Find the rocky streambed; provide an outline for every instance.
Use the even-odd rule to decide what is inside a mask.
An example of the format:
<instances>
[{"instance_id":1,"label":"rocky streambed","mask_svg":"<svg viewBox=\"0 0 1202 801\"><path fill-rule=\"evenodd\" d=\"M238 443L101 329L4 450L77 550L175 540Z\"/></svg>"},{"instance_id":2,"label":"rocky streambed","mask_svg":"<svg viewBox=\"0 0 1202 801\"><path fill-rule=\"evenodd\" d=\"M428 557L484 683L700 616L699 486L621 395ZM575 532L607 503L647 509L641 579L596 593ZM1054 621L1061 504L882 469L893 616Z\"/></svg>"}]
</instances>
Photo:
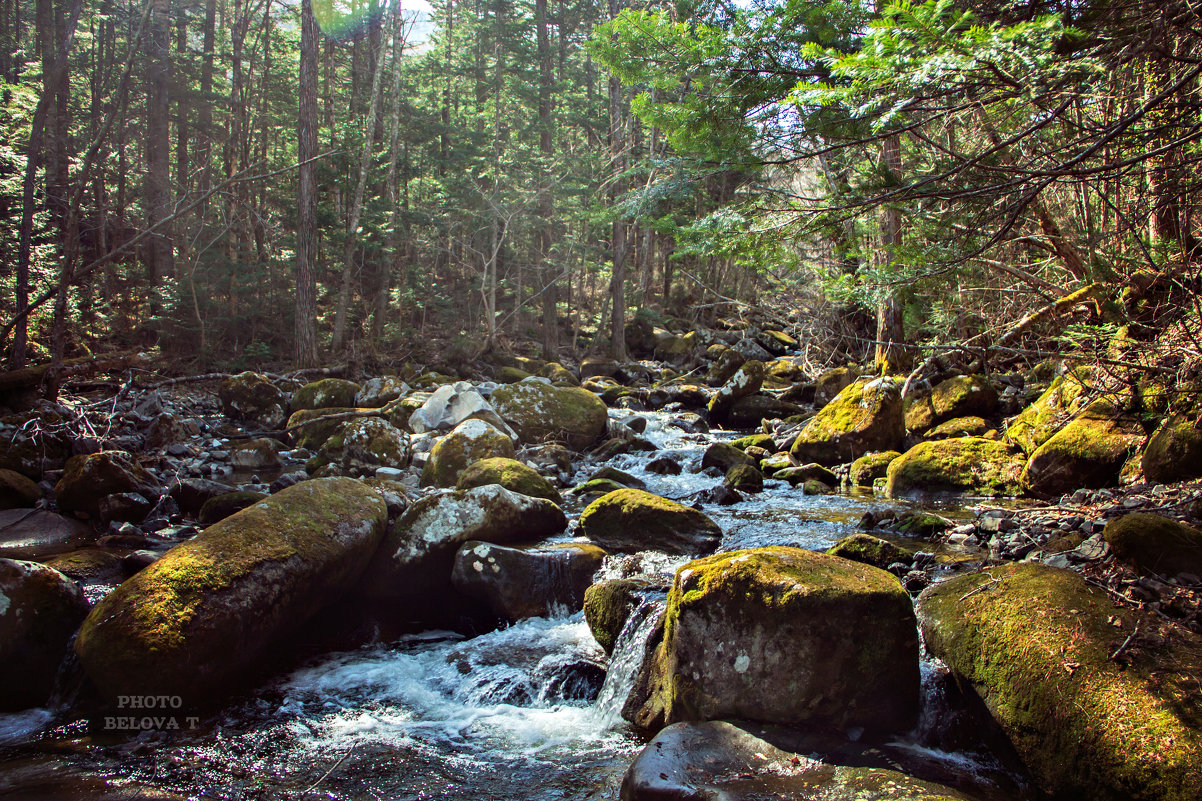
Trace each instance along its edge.
<instances>
[{"instance_id":1,"label":"rocky streambed","mask_svg":"<svg viewBox=\"0 0 1202 801\"><path fill-rule=\"evenodd\" d=\"M1196 485L1135 480L1159 469L1145 432L1100 412L1078 371L1019 392L1020 378L950 377L902 401L900 382L836 370L809 381L796 360L747 358L743 341L709 351L705 380L693 385L661 364L585 362L578 370L516 362L467 381L436 374L292 382L249 373L225 380L215 395L172 387L127 399L91 398L5 418L4 477L16 500L0 522L4 692L0 728L0 797L407 798L1074 798L1196 799L1201 711L1197 557ZM1104 444L1090 452L1080 421ZM1174 441L1174 470L1191 459Z\"/></svg>"}]
</instances>

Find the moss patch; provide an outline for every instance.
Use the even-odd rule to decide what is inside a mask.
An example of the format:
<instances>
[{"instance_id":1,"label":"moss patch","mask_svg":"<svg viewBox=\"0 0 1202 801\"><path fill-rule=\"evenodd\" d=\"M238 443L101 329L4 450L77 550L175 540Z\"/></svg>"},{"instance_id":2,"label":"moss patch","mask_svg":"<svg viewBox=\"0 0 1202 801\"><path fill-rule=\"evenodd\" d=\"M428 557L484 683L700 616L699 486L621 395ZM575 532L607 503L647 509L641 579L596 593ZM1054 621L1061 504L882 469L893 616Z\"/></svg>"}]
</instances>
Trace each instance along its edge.
<instances>
[{"instance_id":1,"label":"moss patch","mask_svg":"<svg viewBox=\"0 0 1202 801\"><path fill-rule=\"evenodd\" d=\"M1146 479L1153 482L1168 483L1194 479L1202 476L1202 431L1195 418L1175 413L1165 420L1149 440L1141 458L1141 468Z\"/></svg>"},{"instance_id":2,"label":"moss patch","mask_svg":"<svg viewBox=\"0 0 1202 801\"><path fill-rule=\"evenodd\" d=\"M536 444L547 442L558 442L578 450L588 448L598 440L605 430L608 414L604 403L594 394L581 388L551 386L542 382L530 380L497 388L492 397L492 405L505 422L513 427L523 443Z\"/></svg>"},{"instance_id":3,"label":"moss patch","mask_svg":"<svg viewBox=\"0 0 1202 801\"><path fill-rule=\"evenodd\" d=\"M958 417L991 415L996 408L998 400L996 390L988 381L978 375L949 377L931 389L914 393L905 400L905 423L907 430L917 433L923 433L939 423Z\"/></svg>"},{"instance_id":4,"label":"moss patch","mask_svg":"<svg viewBox=\"0 0 1202 801\"><path fill-rule=\"evenodd\" d=\"M1020 478L1023 488L1038 496L1053 497L1082 487L1095 488L1108 486L1116 481L1124 464L1144 441L1143 429L1134 421L1118 416L1114 406L1105 398L1093 402L1074 419L1041 445L1031 456Z\"/></svg>"},{"instance_id":5,"label":"moss patch","mask_svg":"<svg viewBox=\"0 0 1202 801\"><path fill-rule=\"evenodd\" d=\"M634 552L644 550L658 550L678 554L697 554L714 550L722 534L720 527L701 512L645 491L627 488L608 493L588 506L580 516L580 533L611 552Z\"/></svg>"},{"instance_id":6,"label":"moss patch","mask_svg":"<svg viewBox=\"0 0 1202 801\"><path fill-rule=\"evenodd\" d=\"M1016 495L1020 492L1019 475L1022 469L1022 459L1011 454L1003 443L986 439L967 437L920 443L889 464L887 471L887 492L892 498L925 493L959 493L992 496Z\"/></svg>"},{"instance_id":7,"label":"moss patch","mask_svg":"<svg viewBox=\"0 0 1202 801\"><path fill-rule=\"evenodd\" d=\"M1017 445L1028 455L1032 454L1077 412L1084 406L1087 400L1086 394L1091 380L1089 371L1085 368L1078 368L1056 378L1049 387L1037 400L1009 422L1005 434L1007 442Z\"/></svg>"},{"instance_id":8,"label":"moss patch","mask_svg":"<svg viewBox=\"0 0 1202 801\"><path fill-rule=\"evenodd\" d=\"M831 465L852 461L869 451L898 450L905 435L899 386L891 378L860 380L848 385L806 424L791 447L790 454L802 463L809 462Z\"/></svg>"},{"instance_id":9,"label":"moss patch","mask_svg":"<svg viewBox=\"0 0 1202 801\"><path fill-rule=\"evenodd\" d=\"M1152 514L1134 513L1109 521L1102 534L1118 557L1135 565L1142 571L1172 576L1182 572L1202 576L1202 531L1171 519Z\"/></svg>"},{"instance_id":10,"label":"moss patch","mask_svg":"<svg viewBox=\"0 0 1202 801\"><path fill-rule=\"evenodd\" d=\"M325 378L308 384L302 387L293 394L291 405L293 411L338 407L343 408L355 406L355 399L362 388L359 384L339 378Z\"/></svg>"},{"instance_id":11,"label":"moss patch","mask_svg":"<svg viewBox=\"0 0 1202 801\"><path fill-rule=\"evenodd\" d=\"M888 467L891 462L902 455L900 452L891 450L865 454L852 463L849 473L849 479L853 486L872 486L875 480L886 476Z\"/></svg>"},{"instance_id":12,"label":"moss patch","mask_svg":"<svg viewBox=\"0 0 1202 801\"><path fill-rule=\"evenodd\" d=\"M533 497L543 498L558 504L562 503L562 499L558 491L551 485L549 481L528 465L511 458L501 457L492 457L480 460L468 466L459 477L457 489L467 489L488 484L499 484L509 490Z\"/></svg>"}]
</instances>

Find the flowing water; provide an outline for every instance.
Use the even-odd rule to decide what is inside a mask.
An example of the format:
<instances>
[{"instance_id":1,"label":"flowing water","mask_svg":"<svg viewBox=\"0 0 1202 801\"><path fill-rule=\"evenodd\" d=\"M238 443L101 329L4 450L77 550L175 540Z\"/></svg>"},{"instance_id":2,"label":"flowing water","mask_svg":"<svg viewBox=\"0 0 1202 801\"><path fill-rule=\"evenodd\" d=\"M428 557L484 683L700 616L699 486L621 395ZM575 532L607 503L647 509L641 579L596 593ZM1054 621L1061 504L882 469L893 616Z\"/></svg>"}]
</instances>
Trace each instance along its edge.
<instances>
[{"instance_id":1,"label":"flowing water","mask_svg":"<svg viewBox=\"0 0 1202 801\"><path fill-rule=\"evenodd\" d=\"M662 598L649 597L630 619L608 663L580 615L529 619L469 640L450 632L433 632L320 657L235 702L193 731L154 731L108 743L88 737L85 723L57 720L44 709L0 717L0 797L97 798L96 775L113 783L129 782L203 799L308 798L349 799L616 799L623 772L644 743L621 721L620 712L662 607ZM704 508L724 531L722 550L782 543L820 550L853 531L863 512L887 505L871 497L808 496L782 482L766 482L767 491L733 506ZM668 424L669 415L650 414L646 437L662 449L660 454L623 455L609 463L642 479L651 491L680 500L721 484L721 477L695 472L707 444L734 433L688 434ZM610 560L604 573L623 576L633 572L671 574L684 560L656 553ZM666 476L646 471L648 460L667 451L685 467L682 475ZM918 737L906 745L938 755L930 737ZM600 465L585 464L574 478L583 480ZM30 786L56 788L29 795ZM932 681L926 696L939 700Z\"/></svg>"}]
</instances>

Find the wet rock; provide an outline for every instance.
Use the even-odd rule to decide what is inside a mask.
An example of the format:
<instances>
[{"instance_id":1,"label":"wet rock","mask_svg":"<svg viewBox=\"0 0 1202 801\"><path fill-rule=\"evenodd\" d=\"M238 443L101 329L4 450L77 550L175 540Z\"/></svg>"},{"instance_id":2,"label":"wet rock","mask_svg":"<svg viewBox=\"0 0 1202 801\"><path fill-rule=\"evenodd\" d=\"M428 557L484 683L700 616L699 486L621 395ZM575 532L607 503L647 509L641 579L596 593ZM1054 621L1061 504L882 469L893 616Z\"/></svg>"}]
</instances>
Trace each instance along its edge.
<instances>
[{"instance_id":1,"label":"wet rock","mask_svg":"<svg viewBox=\"0 0 1202 801\"><path fill-rule=\"evenodd\" d=\"M218 394L224 413L233 420L264 429L279 429L287 418L289 405L287 396L263 375L247 371L225 380L219 385Z\"/></svg>"},{"instance_id":2,"label":"wet rock","mask_svg":"<svg viewBox=\"0 0 1202 801\"><path fill-rule=\"evenodd\" d=\"M919 681L917 633L910 598L895 577L874 567L797 548L773 547L718 554L691 562L678 571L667 601L665 636L635 692L640 702L632 722L651 729L684 720L710 720L732 717L761 722L829 726L844 730L859 727L876 732L906 730L916 719Z\"/></svg>"},{"instance_id":3,"label":"wet rock","mask_svg":"<svg viewBox=\"0 0 1202 801\"><path fill-rule=\"evenodd\" d=\"M157 500L161 493L161 488L153 477L135 461L131 455L122 451L103 451L93 454L76 456L68 460L64 474L55 485L55 495L59 508L67 512L81 512L94 517L99 515L99 503L105 496L116 493L137 493L150 500Z\"/></svg>"},{"instance_id":4,"label":"wet rock","mask_svg":"<svg viewBox=\"0 0 1202 801\"><path fill-rule=\"evenodd\" d=\"M705 420L699 414L688 412L674 415L668 422L668 425L686 432L695 434L708 433L710 429Z\"/></svg>"},{"instance_id":5,"label":"wet rock","mask_svg":"<svg viewBox=\"0 0 1202 801\"><path fill-rule=\"evenodd\" d=\"M174 415L165 412L157 415L152 421L146 432L145 445L148 449L164 448L171 445L185 442L199 431L194 431L186 424Z\"/></svg>"},{"instance_id":6,"label":"wet rock","mask_svg":"<svg viewBox=\"0 0 1202 801\"><path fill-rule=\"evenodd\" d=\"M499 484L509 490L532 497L543 498L557 504L562 504L562 497L549 481L532 468L512 458L502 457L492 457L477 461L468 466L460 475L456 487L460 491L490 484Z\"/></svg>"},{"instance_id":7,"label":"wet rock","mask_svg":"<svg viewBox=\"0 0 1202 801\"><path fill-rule=\"evenodd\" d=\"M125 578L121 568L121 557L111 550L99 547L87 547L47 559L45 565L82 584L116 584Z\"/></svg>"},{"instance_id":8,"label":"wet rock","mask_svg":"<svg viewBox=\"0 0 1202 801\"><path fill-rule=\"evenodd\" d=\"M135 523L143 521L154 507L153 503L140 493L130 492L108 494L101 498L98 504L98 511L97 516L102 523L107 524L114 521Z\"/></svg>"},{"instance_id":9,"label":"wet rock","mask_svg":"<svg viewBox=\"0 0 1202 801\"><path fill-rule=\"evenodd\" d=\"M1088 402L1088 390L1091 379L1089 369L1078 368L1056 378L1045 392L1033 403L1008 423L1005 434L1006 441L1020 447L1026 455L1031 455L1066 423Z\"/></svg>"},{"instance_id":10,"label":"wet rock","mask_svg":"<svg viewBox=\"0 0 1202 801\"><path fill-rule=\"evenodd\" d=\"M608 461L619 455L638 452L652 452L659 449L655 444L643 438L630 433L624 437L610 439L590 452L590 457L598 461Z\"/></svg>"},{"instance_id":11,"label":"wet rock","mask_svg":"<svg viewBox=\"0 0 1202 801\"><path fill-rule=\"evenodd\" d=\"M697 554L711 552L717 545L721 536L721 528L702 513L675 502L638 489L623 489L609 493L590 504L580 516L580 534L611 552L634 552L644 550L656 550L674 554Z\"/></svg>"},{"instance_id":12,"label":"wet rock","mask_svg":"<svg viewBox=\"0 0 1202 801\"><path fill-rule=\"evenodd\" d=\"M642 578L619 578L600 581L588 587L584 593L583 606L586 621L594 637L607 654L611 654L614 646L631 613L643 603L644 596L650 593L661 593L667 590L666 584L661 586Z\"/></svg>"},{"instance_id":13,"label":"wet rock","mask_svg":"<svg viewBox=\"0 0 1202 801\"><path fill-rule=\"evenodd\" d=\"M584 389L569 387L556 387L541 381L532 379L498 388L493 395L493 404L497 412L516 431L522 443L531 444L555 441L577 450L583 450L593 445L605 431L608 414L605 404L594 394Z\"/></svg>"},{"instance_id":14,"label":"wet rock","mask_svg":"<svg viewBox=\"0 0 1202 801\"><path fill-rule=\"evenodd\" d=\"M37 485L33 480L15 471L6 469L0 468L0 510L16 509L33 507L41 498L42 494Z\"/></svg>"},{"instance_id":15,"label":"wet rock","mask_svg":"<svg viewBox=\"0 0 1202 801\"><path fill-rule=\"evenodd\" d=\"M867 534L857 533L841 539L825 553L884 569L895 563L904 563L908 565L911 561L912 553L901 548L885 540Z\"/></svg>"},{"instance_id":16,"label":"wet rock","mask_svg":"<svg viewBox=\"0 0 1202 801\"><path fill-rule=\"evenodd\" d=\"M914 778L883 765L865 766L865 754L854 754L846 763L815 759L815 738L799 737L774 728L770 733L746 723L718 721L675 723L660 731L635 759L624 778L621 794L623 801L761 801L766 798L787 801L972 801L971 797L949 787Z\"/></svg>"},{"instance_id":17,"label":"wet rock","mask_svg":"<svg viewBox=\"0 0 1202 801\"><path fill-rule=\"evenodd\" d=\"M885 478L890 463L903 454L897 451L884 451L864 454L853 462L849 471L849 479L852 485L863 487L871 487L877 479Z\"/></svg>"},{"instance_id":18,"label":"wet rock","mask_svg":"<svg viewBox=\"0 0 1202 801\"><path fill-rule=\"evenodd\" d=\"M861 372L858 368L850 367L828 369L817 378L814 394L814 403L821 405L826 405L835 398L848 386L855 382L860 377Z\"/></svg>"},{"instance_id":19,"label":"wet rock","mask_svg":"<svg viewBox=\"0 0 1202 801\"><path fill-rule=\"evenodd\" d=\"M707 505L729 506L743 502L745 498L740 492L724 483L724 484L701 491L691 496L690 507L699 511Z\"/></svg>"},{"instance_id":20,"label":"wet rock","mask_svg":"<svg viewBox=\"0 0 1202 801\"><path fill-rule=\"evenodd\" d=\"M710 367L706 375L706 383L712 387L720 387L729 381L746 361L745 357L737 351L726 347Z\"/></svg>"},{"instance_id":21,"label":"wet rock","mask_svg":"<svg viewBox=\"0 0 1202 801\"><path fill-rule=\"evenodd\" d=\"M270 496L262 492L235 490L209 499L200 508L198 518L202 525L211 525L232 515Z\"/></svg>"},{"instance_id":22,"label":"wet rock","mask_svg":"<svg viewBox=\"0 0 1202 801\"><path fill-rule=\"evenodd\" d=\"M422 470L421 482L423 486L454 487L463 472L472 464L483 459L499 457L512 459L516 454L512 440L505 433L483 420L471 419L460 424L434 446Z\"/></svg>"},{"instance_id":23,"label":"wet rock","mask_svg":"<svg viewBox=\"0 0 1202 801\"><path fill-rule=\"evenodd\" d=\"M1131 513L1110 521L1101 534L1118 557L1134 565L1143 572L1172 576L1181 573L1202 574L1202 531L1174 520L1153 514Z\"/></svg>"},{"instance_id":24,"label":"wet rock","mask_svg":"<svg viewBox=\"0 0 1202 801\"><path fill-rule=\"evenodd\" d=\"M927 493L958 493L989 496L1012 496L1020 493L1019 476L1023 469L1022 458L1012 454L1004 443L986 439L966 437L920 443L890 463L887 470L887 491L890 497L902 497Z\"/></svg>"},{"instance_id":25,"label":"wet rock","mask_svg":"<svg viewBox=\"0 0 1202 801\"><path fill-rule=\"evenodd\" d=\"M801 413L803 407L768 395L756 394L736 400L731 407L726 422L731 428L742 429L757 427L766 419L782 419Z\"/></svg>"},{"instance_id":26,"label":"wet rock","mask_svg":"<svg viewBox=\"0 0 1202 801\"><path fill-rule=\"evenodd\" d=\"M412 458L412 445L409 435L384 419L373 417L353 419L323 444L320 453L323 458L339 464L345 469L371 474L379 467L403 469L409 465Z\"/></svg>"},{"instance_id":27,"label":"wet rock","mask_svg":"<svg viewBox=\"0 0 1202 801\"><path fill-rule=\"evenodd\" d=\"M561 610L576 612L583 607L585 593L606 555L600 547L585 543L559 543L529 546L506 546L470 540L458 549L452 573L452 583L463 593L485 602L495 615L504 620L514 621L529 617L546 616Z\"/></svg>"},{"instance_id":28,"label":"wet rock","mask_svg":"<svg viewBox=\"0 0 1202 801\"><path fill-rule=\"evenodd\" d=\"M773 437L769 434L759 433L737 438L728 443L733 447L745 451L750 447L758 447L772 451L776 451L776 446Z\"/></svg>"},{"instance_id":29,"label":"wet rock","mask_svg":"<svg viewBox=\"0 0 1202 801\"><path fill-rule=\"evenodd\" d=\"M998 404L997 392L991 383L982 377L974 375L950 377L929 390L920 390L907 397L905 404L905 422L907 430L919 434L925 433L939 424L953 419L973 416L986 417L994 413Z\"/></svg>"},{"instance_id":30,"label":"wet rock","mask_svg":"<svg viewBox=\"0 0 1202 801\"><path fill-rule=\"evenodd\" d=\"M46 511L27 509L0 510L0 558L36 560L73 550L90 541L93 537L91 529L79 521Z\"/></svg>"},{"instance_id":31,"label":"wet rock","mask_svg":"<svg viewBox=\"0 0 1202 801\"><path fill-rule=\"evenodd\" d=\"M411 390L408 384L402 379L396 376L384 376L371 378L363 384L356 394L352 405L361 408L380 408L392 402L409 394Z\"/></svg>"},{"instance_id":32,"label":"wet rock","mask_svg":"<svg viewBox=\"0 0 1202 801\"><path fill-rule=\"evenodd\" d=\"M1198 712L1196 678L1202 668L1202 637L1182 630L1153 648L1129 648L1122 663L1112 657L1140 622L1146 632L1156 630L1156 624L1133 610L1116 608L1104 591L1091 587L1075 572L1034 564L1010 564L956 577L928 588L918 600L919 615L926 647L953 670L962 686L972 688L1044 792L1054 797L1180 801L1202 797L1202 713Z\"/></svg>"},{"instance_id":33,"label":"wet rock","mask_svg":"<svg viewBox=\"0 0 1202 801\"><path fill-rule=\"evenodd\" d=\"M232 443L230 449L230 462L236 468L247 470L255 470L278 467L280 463L279 455L282 448L279 442L273 439L265 438L257 438Z\"/></svg>"},{"instance_id":34,"label":"wet rock","mask_svg":"<svg viewBox=\"0 0 1202 801\"><path fill-rule=\"evenodd\" d=\"M752 465L741 464L732 466L726 473L724 479L724 485L740 493L758 493L763 491L764 475L758 468Z\"/></svg>"},{"instance_id":35,"label":"wet rock","mask_svg":"<svg viewBox=\"0 0 1202 801\"><path fill-rule=\"evenodd\" d=\"M140 549L132 552L121 558L120 565L123 573L127 576L132 576L159 560L162 556L164 552L146 549Z\"/></svg>"},{"instance_id":36,"label":"wet rock","mask_svg":"<svg viewBox=\"0 0 1202 801\"><path fill-rule=\"evenodd\" d=\"M774 475L775 478L784 480L794 486L804 484L808 481L818 481L830 487L838 486L839 480L835 473L816 463L786 468L777 471Z\"/></svg>"},{"instance_id":37,"label":"wet rock","mask_svg":"<svg viewBox=\"0 0 1202 801\"><path fill-rule=\"evenodd\" d=\"M1170 483L1202 477L1202 431L1195 420L1180 414L1174 414L1166 419L1149 440L1141 458L1141 465L1144 476L1149 482Z\"/></svg>"},{"instance_id":38,"label":"wet rock","mask_svg":"<svg viewBox=\"0 0 1202 801\"><path fill-rule=\"evenodd\" d=\"M290 406L293 411L319 409L352 407L356 405L355 399L362 387L354 382L338 378L325 378L307 384L296 391L293 395Z\"/></svg>"},{"instance_id":39,"label":"wet rock","mask_svg":"<svg viewBox=\"0 0 1202 801\"><path fill-rule=\"evenodd\" d=\"M182 480L171 486L170 493L184 513L190 515L197 515L205 502L214 497L235 491L235 486L213 480L192 478Z\"/></svg>"},{"instance_id":40,"label":"wet rock","mask_svg":"<svg viewBox=\"0 0 1202 801\"><path fill-rule=\"evenodd\" d=\"M451 590L451 576L456 551L463 543L474 540L495 544L503 544L544 539L565 530L568 521L559 507L549 501L515 493L495 484L471 489L442 492L417 501L392 525L359 585L359 592L370 598L400 605L412 605L413 612L423 612L440 604Z\"/></svg>"},{"instance_id":41,"label":"wet rock","mask_svg":"<svg viewBox=\"0 0 1202 801\"><path fill-rule=\"evenodd\" d=\"M640 479L635 476L607 465L599 468L591 474L590 480L607 480L612 481L625 488L646 489L646 484Z\"/></svg>"},{"instance_id":42,"label":"wet rock","mask_svg":"<svg viewBox=\"0 0 1202 801\"><path fill-rule=\"evenodd\" d=\"M1144 442L1144 432L1138 422L1120 417L1111 403L1105 398L1092 403L1075 418L1043 443L1031 456L1020 477L1023 488L1040 497L1055 497L1081 487L1090 488L1105 487L1116 482L1125 462Z\"/></svg>"},{"instance_id":43,"label":"wet rock","mask_svg":"<svg viewBox=\"0 0 1202 801\"><path fill-rule=\"evenodd\" d=\"M707 407L708 420L712 424L724 425L728 422L733 405L739 400L758 393L763 383L765 373L764 362L757 360L751 360L744 363L735 373L715 394L710 400Z\"/></svg>"},{"instance_id":44,"label":"wet rock","mask_svg":"<svg viewBox=\"0 0 1202 801\"><path fill-rule=\"evenodd\" d=\"M756 454L754 452L758 451L766 455L759 457L759 467L766 476L776 477L780 472L797 466L791 457L786 453L768 454L766 450L750 447L744 451L755 458Z\"/></svg>"},{"instance_id":45,"label":"wet rock","mask_svg":"<svg viewBox=\"0 0 1202 801\"><path fill-rule=\"evenodd\" d=\"M715 442L708 446L702 457L701 468L715 467L724 473L737 465L744 465L755 466L756 461L742 450L729 443L721 442Z\"/></svg>"},{"instance_id":46,"label":"wet rock","mask_svg":"<svg viewBox=\"0 0 1202 801\"><path fill-rule=\"evenodd\" d=\"M848 385L806 424L792 445L790 452L798 461L832 465L851 461L870 451L898 450L904 438L904 429L900 388L896 382L887 377L870 380L860 380Z\"/></svg>"},{"instance_id":47,"label":"wet rock","mask_svg":"<svg viewBox=\"0 0 1202 801\"><path fill-rule=\"evenodd\" d=\"M262 660L318 610L355 585L383 535L388 512L378 492L349 478L306 480L212 526L194 538L179 545L105 597L84 622L74 647L86 674L101 693L103 702L115 703L117 695L178 694L190 706L211 701L231 686L252 676Z\"/></svg>"},{"instance_id":48,"label":"wet rock","mask_svg":"<svg viewBox=\"0 0 1202 801\"><path fill-rule=\"evenodd\" d=\"M0 559L0 711L8 712L41 705L51 696L59 666L67 652L69 641L88 611L88 604L76 583L52 568L31 562Z\"/></svg>"},{"instance_id":49,"label":"wet rock","mask_svg":"<svg viewBox=\"0 0 1202 801\"><path fill-rule=\"evenodd\" d=\"M584 497L592 496L596 497L627 488L625 485L611 479L603 478L592 478L573 488L569 491L569 494Z\"/></svg>"},{"instance_id":50,"label":"wet rock","mask_svg":"<svg viewBox=\"0 0 1202 801\"><path fill-rule=\"evenodd\" d=\"M681 474L682 470L681 464L673 457L665 454L652 460L647 464L645 469L649 472L662 475L677 475Z\"/></svg>"}]
</instances>

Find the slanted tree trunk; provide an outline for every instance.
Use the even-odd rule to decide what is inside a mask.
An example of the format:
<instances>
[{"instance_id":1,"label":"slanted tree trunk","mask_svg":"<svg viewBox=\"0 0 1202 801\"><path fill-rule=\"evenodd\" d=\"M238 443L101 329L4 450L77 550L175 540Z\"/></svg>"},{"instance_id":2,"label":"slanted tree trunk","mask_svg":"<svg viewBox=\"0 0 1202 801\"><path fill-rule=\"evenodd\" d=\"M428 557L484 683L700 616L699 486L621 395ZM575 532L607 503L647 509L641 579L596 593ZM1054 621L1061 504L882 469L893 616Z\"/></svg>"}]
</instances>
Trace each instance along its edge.
<instances>
[{"instance_id":1,"label":"slanted tree trunk","mask_svg":"<svg viewBox=\"0 0 1202 801\"><path fill-rule=\"evenodd\" d=\"M317 365L316 306L316 257L317 241L315 167L313 160L317 155L317 99L319 30L313 11L312 0L302 0L300 59L298 82L298 182L297 252L294 271L296 286L294 359L299 368L311 367Z\"/></svg>"}]
</instances>

